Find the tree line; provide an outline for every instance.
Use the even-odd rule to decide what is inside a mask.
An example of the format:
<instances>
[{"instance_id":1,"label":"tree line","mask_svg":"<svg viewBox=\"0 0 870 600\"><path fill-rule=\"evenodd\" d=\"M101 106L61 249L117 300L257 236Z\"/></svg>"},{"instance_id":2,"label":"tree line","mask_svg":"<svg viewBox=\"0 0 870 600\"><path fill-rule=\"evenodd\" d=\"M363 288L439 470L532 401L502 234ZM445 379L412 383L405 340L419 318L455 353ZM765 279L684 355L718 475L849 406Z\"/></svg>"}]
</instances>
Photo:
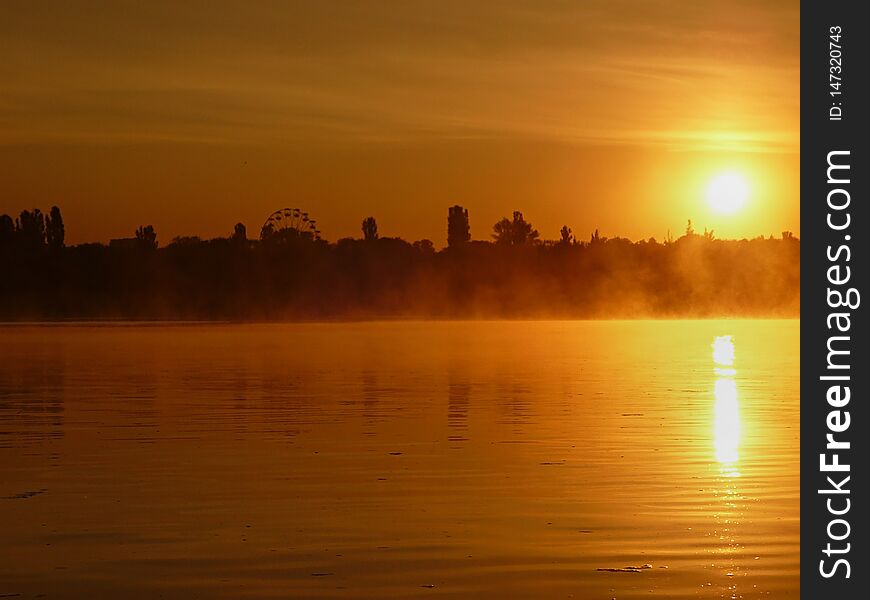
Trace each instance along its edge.
<instances>
[{"instance_id":1,"label":"tree line","mask_svg":"<svg viewBox=\"0 0 870 600\"><path fill-rule=\"evenodd\" d=\"M367 216L361 223L362 237L325 241L305 213L302 227L281 227L279 219L263 227L258 238L249 240L245 226L239 222L227 237L206 240L184 235L161 247L153 225L138 226L131 237L100 244L65 245L65 230L60 209L54 206L47 215L36 209L22 211L18 217L0 216L0 320L94 318L143 319L268 319L545 317L570 318L760 316L799 316L800 241L790 233L747 240L719 240L710 232L696 233L690 221L680 238L633 240L602 236L597 229L581 241L566 224L556 240L545 240L519 210L493 224L489 241L472 240L468 210L458 205L447 209L447 248L436 250L431 240L408 241L379 235L376 218Z\"/></svg>"}]
</instances>

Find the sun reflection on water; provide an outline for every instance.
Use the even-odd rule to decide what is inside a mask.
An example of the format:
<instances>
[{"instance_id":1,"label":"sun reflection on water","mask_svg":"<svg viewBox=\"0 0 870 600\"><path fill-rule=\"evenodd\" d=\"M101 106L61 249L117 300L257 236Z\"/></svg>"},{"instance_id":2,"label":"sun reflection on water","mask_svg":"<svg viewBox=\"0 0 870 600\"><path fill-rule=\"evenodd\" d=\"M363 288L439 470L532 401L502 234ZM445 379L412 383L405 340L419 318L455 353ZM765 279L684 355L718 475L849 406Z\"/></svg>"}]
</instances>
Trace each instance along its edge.
<instances>
[{"instance_id":1,"label":"sun reflection on water","mask_svg":"<svg viewBox=\"0 0 870 600\"><path fill-rule=\"evenodd\" d=\"M716 336L712 345L713 352L714 370L717 377L714 384L714 448L717 461L722 464L724 476L740 476L736 466L739 457L739 449L741 428L737 385L734 379L736 371L733 367L735 354L732 336Z\"/></svg>"},{"instance_id":2,"label":"sun reflection on water","mask_svg":"<svg viewBox=\"0 0 870 600\"><path fill-rule=\"evenodd\" d=\"M719 482L714 493L716 499L714 517L716 524L712 534L718 537L722 545L714 550L720 558L714 567L722 570L726 581L721 589L722 596L734 599L742 597L738 590L738 578L742 571L735 561L743 550L743 545L738 541L737 530L741 522L743 497L738 488L738 479L741 475L738 466L741 432L740 404L736 381L735 350L732 335L717 336L712 343L712 353L715 377L713 391L714 400L713 421L713 442L715 457L719 467Z\"/></svg>"},{"instance_id":3,"label":"sun reflection on water","mask_svg":"<svg viewBox=\"0 0 870 600\"><path fill-rule=\"evenodd\" d=\"M717 366L733 366L735 354L732 336L728 335L726 336L719 336L715 338L712 345L713 353L713 359Z\"/></svg>"}]
</instances>

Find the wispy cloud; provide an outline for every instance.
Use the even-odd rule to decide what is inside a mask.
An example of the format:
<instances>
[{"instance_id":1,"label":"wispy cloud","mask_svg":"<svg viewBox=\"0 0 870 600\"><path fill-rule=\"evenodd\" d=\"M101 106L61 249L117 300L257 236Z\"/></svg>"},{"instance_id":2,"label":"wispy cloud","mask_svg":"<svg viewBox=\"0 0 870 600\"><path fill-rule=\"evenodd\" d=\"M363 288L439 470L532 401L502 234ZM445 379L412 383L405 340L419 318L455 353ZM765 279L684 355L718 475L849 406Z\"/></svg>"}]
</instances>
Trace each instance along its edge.
<instances>
[{"instance_id":1,"label":"wispy cloud","mask_svg":"<svg viewBox=\"0 0 870 600\"><path fill-rule=\"evenodd\" d=\"M0 68L0 143L119 143L159 141L276 144L318 139L382 140L530 137L582 143L657 145L673 148L796 151L798 111L798 2L745 3L741 2L618 2L601 0L581 3L496 2L486 3L432 2L300 3L96 3L90 11L59 5L47 13L29 5L3 8L0 48L7 59Z\"/></svg>"}]
</instances>

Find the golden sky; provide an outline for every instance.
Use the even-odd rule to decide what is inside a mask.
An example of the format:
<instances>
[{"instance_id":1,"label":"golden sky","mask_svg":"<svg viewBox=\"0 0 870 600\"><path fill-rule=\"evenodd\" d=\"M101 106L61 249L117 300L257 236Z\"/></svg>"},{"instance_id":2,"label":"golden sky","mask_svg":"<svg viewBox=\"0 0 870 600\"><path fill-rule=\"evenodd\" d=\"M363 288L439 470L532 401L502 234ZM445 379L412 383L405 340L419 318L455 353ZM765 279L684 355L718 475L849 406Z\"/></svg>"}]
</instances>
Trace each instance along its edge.
<instances>
[{"instance_id":1,"label":"golden sky","mask_svg":"<svg viewBox=\"0 0 870 600\"><path fill-rule=\"evenodd\" d=\"M584 239L596 226L605 235L636 239L682 232L688 218L726 238L799 230L799 1L595 0L567 2L503 1L161 2L106 2L3 3L0 16L0 213L59 204L65 216L68 242L100 241L131 235L138 224L153 223L163 244L176 235L227 236L237 220L245 223L252 238L272 209L298 206L312 212L327 239L360 235L359 222L368 214L377 217L381 234L445 243L447 206L458 203L469 208L473 238L488 239L494 221L519 209L547 238L557 238L560 225L568 224ZM705 185L722 171L742 173L751 191L745 209L733 215L715 215L704 201Z\"/></svg>"}]
</instances>

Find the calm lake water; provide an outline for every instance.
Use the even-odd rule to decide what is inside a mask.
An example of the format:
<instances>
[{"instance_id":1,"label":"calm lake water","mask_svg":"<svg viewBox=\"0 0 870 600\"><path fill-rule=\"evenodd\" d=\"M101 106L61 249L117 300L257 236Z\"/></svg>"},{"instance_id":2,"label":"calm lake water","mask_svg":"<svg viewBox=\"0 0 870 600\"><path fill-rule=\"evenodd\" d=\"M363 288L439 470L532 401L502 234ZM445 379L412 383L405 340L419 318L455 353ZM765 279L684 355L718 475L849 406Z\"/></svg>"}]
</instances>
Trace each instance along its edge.
<instances>
[{"instance_id":1,"label":"calm lake water","mask_svg":"<svg viewBox=\"0 0 870 600\"><path fill-rule=\"evenodd\" d=\"M651 598L798 598L799 592L799 321L635 321L631 322L418 322L252 325L69 325L0 327L0 594L62 598Z\"/></svg>"}]
</instances>

